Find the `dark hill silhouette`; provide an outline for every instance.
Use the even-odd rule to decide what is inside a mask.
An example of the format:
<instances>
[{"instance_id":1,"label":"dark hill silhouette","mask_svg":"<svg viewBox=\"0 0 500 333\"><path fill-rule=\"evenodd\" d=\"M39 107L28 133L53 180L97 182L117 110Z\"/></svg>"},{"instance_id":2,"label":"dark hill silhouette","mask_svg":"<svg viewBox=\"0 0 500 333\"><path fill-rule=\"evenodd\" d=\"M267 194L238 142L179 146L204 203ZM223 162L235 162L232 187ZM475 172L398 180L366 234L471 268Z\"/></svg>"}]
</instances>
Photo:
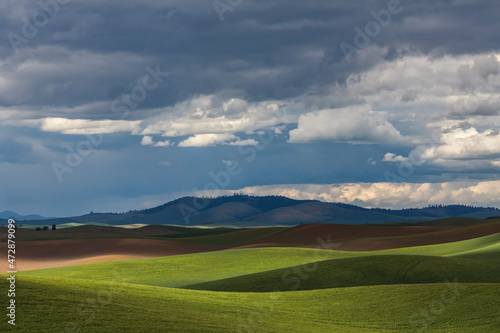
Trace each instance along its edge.
<instances>
[{"instance_id":1,"label":"dark hill silhouette","mask_svg":"<svg viewBox=\"0 0 500 333\"><path fill-rule=\"evenodd\" d=\"M0 218L8 220L9 219L15 219L16 221L33 220L39 220L50 219L48 218L40 215L34 214L26 215L22 215L15 213L16 212L5 210L7 211L0 212Z\"/></svg>"},{"instance_id":2,"label":"dark hill silhouette","mask_svg":"<svg viewBox=\"0 0 500 333\"><path fill-rule=\"evenodd\" d=\"M374 208L370 209L348 204L338 203L329 203L312 200L297 200L279 196L250 196L237 194L237 195L208 198L184 197L150 209L131 211L124 213L93 213L81 216L53 219L42 221L25 221L26 224L57 224L73 222L84 223L91 223L100 222L115 225L141 223L146 224L201 225L219 225L254 226L277 225L296 225L310 223L369 224L403 222L416 222L453 217L464 217L482 219L500 215L500 210L496 208L475 207L464 205L437 205L428 207L397 210Z\"/></svg>"}]
</instances>

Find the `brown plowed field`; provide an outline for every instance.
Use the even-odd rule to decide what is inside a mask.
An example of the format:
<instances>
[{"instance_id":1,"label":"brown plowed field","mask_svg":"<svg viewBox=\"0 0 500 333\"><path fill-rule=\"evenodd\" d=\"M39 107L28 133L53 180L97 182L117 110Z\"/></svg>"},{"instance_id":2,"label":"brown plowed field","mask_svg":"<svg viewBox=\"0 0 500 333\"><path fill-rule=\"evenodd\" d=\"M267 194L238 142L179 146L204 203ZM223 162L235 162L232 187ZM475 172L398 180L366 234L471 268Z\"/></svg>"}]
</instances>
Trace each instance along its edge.
<instances>
[{"instance_id":1,"label":"brown plowed field","mask_svg":"<svg viewBox=\"0 0 500 333\"><path fill-rule=\"evenodd\" d=\"M295 227L241 247L298 246L316 246L328 240L333 244L332 249L350 251L368 251L445 243L469 239L500 233L500 222L492 222L463 227L403 226L383 226L347 225L323 224L309 224Z\"/></svg>"},{"instance_id":2,"label":"brown plowed field","mask_svg":"<svg viewBox=\"0 0 500 333\"><path fill-rule=\"evenodd\" d=\"M124 259L130 259L156 257L203 252L221 250L226 248L221 246L193 244L149 239L119 239L89 239L67 240L27 241L16 242L16 266L17 270L24 270L72 265L80 263L85 263ZM0 257L0 268L2 272L7 271L6 242L3 242Z\"/></svg>"}]
</instances>

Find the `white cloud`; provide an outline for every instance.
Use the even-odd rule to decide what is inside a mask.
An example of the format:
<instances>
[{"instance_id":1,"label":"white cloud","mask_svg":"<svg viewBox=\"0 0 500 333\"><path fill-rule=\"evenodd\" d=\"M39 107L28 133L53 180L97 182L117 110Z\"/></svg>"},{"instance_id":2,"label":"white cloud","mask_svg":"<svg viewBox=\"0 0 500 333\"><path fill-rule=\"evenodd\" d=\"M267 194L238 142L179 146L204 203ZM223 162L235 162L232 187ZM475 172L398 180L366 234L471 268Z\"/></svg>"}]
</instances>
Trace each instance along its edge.
<instances>
[{"instance_id":1,"label":"white cloud","mask_svg":"<svg viewBox=\"0 0 500 333\"><path fill-rule=\"evenodd\" d=\"M356 98L362 102L373 106L374 110L383 110L387 112L387 119L399 129L407 138L412 137L412 141L426 142L427 133L425 129L427 124L438 119L460 119L467 122L472 116L480 116L491 119L499 114L499 101L500 77L499 64L500 54L482 54L448 55L436 58L421 54L411 53L394 61L384 61L364 72L349 75L344 86L330 88L332 98Z\"/></svg>"},{"instance_id":2,"label":"white cloud","mask_svg":"<svg viewBox=\"0 0 500 333\"><path fill-rule=\"evenodd\" d=\"M409 157L398 156L392 153L387 153L382 160L383 162L398 163L407 163L417 166L424 163L443 167L455 172L477 170L484 170L500 168L500 131L497 129L486 129L482 131L470 126L468 122L449 121L437 122L438 127L433 135L434 142L417 146L414 150L410 152ZM494 126L494 117L489 117L489 124ZM430 124L430 128L437 124Z\"/></svg>"},{"instance_id":3,"label":"white cloud","mask_svg":"<svg viewBox=\"0 0 500 333\"><path fill-rule=\"evenodd\" d=\"M133 134L137 134L139 130L141 121L108 120L95 120L77 119L55 118L47 118L40 120L40 129L47 132L59 132L65 134L76 134L80 135L99 134L106 134L120 132L130 132Z\"/></svg>"},{"instance_id":4,"label":"white cloud","mask_svg":"<svg viewBox=\"0 0 500 333\"><path fill-rule=\"evenodd\" d=\"M150 136L144 136L142 139L140 144L144 146L152 145L154 142L152 137Z\"/></svg>"},{"instance_id":5,"label":"white cloud","mask_svg":"<svg viewBox=\"0 0 500 333\"><path fill-rule=\"evenodd\" d=\"M254 146L259 144L259 142L253 139L248 139L246 140L241 140L230 142L227 144L234 146Z\"/></svg>"},{"instance_id":6,"label":"white cloud","mask_svg":"<svg viewBox=\"0 0 500 333\"><path fill-rule=\"evenodd\" d=\"M440 139L440 144L437 145L424 150L421 156L425 159L450 159L471 158L484 157L490 155L500 154L500 134L498 130L489 129L479 133L476 128L471 127L467 129L457 128L442 133Z\"/></svg>"},{"instance_id":7,"label":"white cloud","mask_svg":"<svg viewBox=\"0 0 500 333\"><path fill-rule=\"evenodd\" d=\"M151 136L144 136L142 139L140 144L143 146L162 147L164 147L172 145L172 142L168 141L169 140L163 141L155 142Z\"/></svg>"},{"instance_id":8,"label":"white cloud","mask_svg":"<svg viewBox=\"0 0 500 333\"><path fill-rule=\"evenodd\" d=\"M171 141L167 140L163 141L160 141L152 145L155 147L164 147L169 146L173 144Z\"/></svg>"},{"instance_id":9,"label":"white cloud","mask_svg":"<svg viewBox=\"0 0 500 333\"><path fill-rule=\"evenodd\" d=\"M226 133L222 134L217 134L211 133L213 134L197 134L179 143L178 147L200 147L213 146L219 144L226 144L230 141L238 140L235 135Z\"/></svg>"},{"instance_id":10,"label":"white cloud","mask_svg":"<svg viewBox=\"0 0 500 333\"><path fill-rule=\"evenodd\" d=\"M275 127L277 124L296 122L296 117L286 115L279 104L279 102L273 101L269 101L257 103L249 103L244 100L233 98L222 100L216 96L212 95L205 95L178 104L171 108L166 108L160 116L145 121L145 126L141 133L143 135L160 134L167 137L176 137L188 135L213 134L233 134L239 132L243 132L252 133L259 129Z\"/></svg>"},{"instance_id":11,"label":"white cloud","mask_svg":"<svg viewBox=\"0 0 500 333\"><path fill-rule=\"evenodd\" d=\"M430 204L465 204L500 207L500 181L492 181L472 182L463 182L427 183L389 183L385 182L377 183L316 184L295 184L256 186L221 193L242 193L250 195L281 195L298 199L311 199L332 202L339 202L360 205L366 207L382 207L395 209L426 206Z\"/></svg>"},{"instance_id":12,"label":"white cloud","mask_svg":"<svg viewBox=\"0 0 500 333\"><path fill-rule=\"evenodd\" d=\"M252 145L256 145L259 143L255 140L251 139L246 140L242 140L238 137L232 134L226 133L211 133L209 134L197 134L179 143L178 147L203 147L219 145L245 146Z\"/></svg>"},{"instance_id":13,"label":"white cloud","mask_svg":"<svg viewBox=\"0 0 500 333\"><path fill-rule=\"evenodd\" d=\"M370 106L367 105L363 106L356 106L338 109L330 109L309 113L300 117L298 123L298 128L289 132L290 136L289 142L294 143L301 143L319 141L343 141L355 143L373 143L388 142L392 143L404 140L400 133L385 118L385 113L372 111Z\"/></svg>"},{"instance_id":14,"label":"white cloud","mask_svg":"<svg viewBox=\"0 0 500 333\"><path fill-rule=\"evenodd\" d=\"M386 153L383 158L382 161L387 162L398 163L405 162L409 159L402 156L393 154L394 153Z\"/></svg>"},{"instance_id":15,"label":"white cloud","mask_svg":"<svg viewBox=\"0 0 500 333\"><path fill-rule=\"evenodd\" d=\"M446 168L451 171L458 172L477 170L493 171L490 169L500 168L500 159L439 159L431 160L429 163L441 166Z\"/></svg>"},{"instance_id":16,"label":"white cloud","mask_svg":"<svg viewBox=\"0 0 500 333\"><path fill-rule=\"evenodd\" d=\"M390 62L382 62L361 75L352 75L348 77L344 93L361 96L369 103L373 105L387 104L398 105L403 105L409 102L419 104L423 107L429 107L430 102L436 106L440 104L446 105L451 101L469 96L473 93L480 92L487 94L496 94L495 82L498 82L499 68L498 55L493 54L450 56L435 58L417 54L412 55Z\"/></svg>"}]
</instances>

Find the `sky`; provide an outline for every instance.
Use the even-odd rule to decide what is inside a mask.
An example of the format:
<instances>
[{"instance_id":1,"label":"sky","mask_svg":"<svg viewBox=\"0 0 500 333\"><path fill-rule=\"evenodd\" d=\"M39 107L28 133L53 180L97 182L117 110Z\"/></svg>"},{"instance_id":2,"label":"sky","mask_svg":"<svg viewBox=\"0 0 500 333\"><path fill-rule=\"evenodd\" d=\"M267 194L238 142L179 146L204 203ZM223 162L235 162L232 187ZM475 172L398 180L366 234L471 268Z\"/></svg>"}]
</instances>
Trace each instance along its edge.
<instances>
[{"instance_id":1,"label":"sky","mask_svg":"<svg viewBox=\"0 0 500 333\"><path fill-rule=\"evenodd\" d=\"M0 1L0 209L51 216L66 216L97 212L118 212L152 207L185 195L213 195L239 193L258 195L277 194L296 198L351 203L365 207L405 208L439 204L465 204L500 207L500 41L498 37L500 5L497 1L447 0L326 1L182 0L35 0Z\"/></svg>"}]
</instances>

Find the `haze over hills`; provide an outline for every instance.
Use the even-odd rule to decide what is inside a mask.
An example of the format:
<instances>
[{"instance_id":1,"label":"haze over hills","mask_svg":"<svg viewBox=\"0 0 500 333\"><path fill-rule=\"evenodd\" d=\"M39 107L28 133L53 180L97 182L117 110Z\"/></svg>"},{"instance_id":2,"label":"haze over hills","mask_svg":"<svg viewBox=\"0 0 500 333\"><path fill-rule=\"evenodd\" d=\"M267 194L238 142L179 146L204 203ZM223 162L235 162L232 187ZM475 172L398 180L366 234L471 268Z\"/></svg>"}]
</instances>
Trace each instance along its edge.
<instances>
[{"instance_id":1,"label":"haze over hills","mask_svg":"<svg viewBox=\"0 0 500 333\"><path fill-rule=\"evenodd\" d=\"M5 210L7 211L0 212L0 219L13 219L22 221L25 220L40 220L51 219L37 214L21 215L9 210Z\"/></svg>"},{"instance_id":2,"label":"haze over hills","mask_svg":"<svg viewBox=\"0 0 500 333\"><path fill-rule=\"evenodd\" d=\"M462 205L434 206L397 210L374 208L365 208L349 204L320 202L316 200L297 200L279 196L264 196L260 197L243 195L234 195L210 198L184 197L153 208L137 211L130 211L126 213L93 213L81 216L41 220L31 219L23 223L38 225L50 223L104 223L112 225L135 224L208 225L262 226L271 225L294 225L310 223L361 224L369 224L403 222L407 223L452 217L464 217L482 219L500 215L500 210L496 208L475 207Z\"/></svg>"}]
</instances>

